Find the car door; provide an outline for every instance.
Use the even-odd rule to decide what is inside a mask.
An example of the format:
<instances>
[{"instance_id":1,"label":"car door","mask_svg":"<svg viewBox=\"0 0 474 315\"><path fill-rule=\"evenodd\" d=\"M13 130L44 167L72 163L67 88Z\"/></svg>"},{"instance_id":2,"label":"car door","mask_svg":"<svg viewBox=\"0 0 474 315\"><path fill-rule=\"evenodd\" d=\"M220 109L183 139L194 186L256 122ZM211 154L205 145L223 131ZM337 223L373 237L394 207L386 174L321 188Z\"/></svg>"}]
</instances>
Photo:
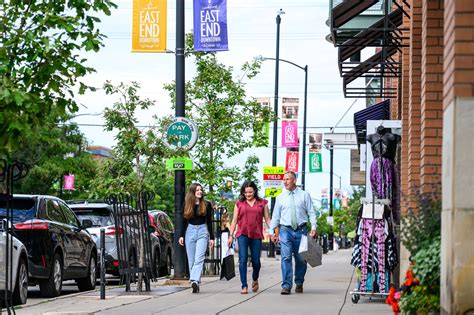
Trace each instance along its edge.
<instances>
[{"instance_id":1,"label":"car door","mask_svg":"<svg viewBox=\"0 0 474 315\"><path fill-rule=\"evenodd\" d=\"M50 223L50 228L51 238L55 244L61 248L63 252L63 266L65 274L64 276L67 277L72 268L76 263L77 258L75 257L74 248L74 240L72 236L72 230L68 225L58 200L54 199L46 199L46 210L45 217Z\"/></svg>"},{"instance_id":2,"label":"car door","mask_svg":"<svg viewBox=\"0 0 474 315\"><path fill-rule=\"evenodd\" d=\"M62 201L58 201L60 205L68 227L71 242L72 246L71 251L73 253L74 261L74 266L75 272L84 272L88 267L91 244L91 240L90 236L87 231L80 228L79 222L76 216L68 206Z\"/></svg>"}]
</instances>

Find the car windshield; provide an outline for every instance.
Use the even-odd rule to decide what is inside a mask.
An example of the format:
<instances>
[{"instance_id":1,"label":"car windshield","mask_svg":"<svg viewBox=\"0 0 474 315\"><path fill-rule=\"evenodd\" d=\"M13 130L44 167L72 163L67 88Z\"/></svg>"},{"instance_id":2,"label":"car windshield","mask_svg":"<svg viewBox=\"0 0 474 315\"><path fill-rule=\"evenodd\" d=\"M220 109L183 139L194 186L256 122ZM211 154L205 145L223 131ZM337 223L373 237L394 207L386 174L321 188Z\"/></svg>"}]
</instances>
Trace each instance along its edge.
<instances>
[{"instance_id":1,"label":"car windshield","mask_svg":"<svg viewBox=\"0 0 474 315\"><path fill-rule=\"evenodd\" d=\"M15 199L11 201L11 206L13 218L12 222L15 223L23 222L34 219L36 213L35 200L31 199ZM7 202L4 200L0 200L0 219L7 218Z\"/></svg>"},{"instance_id":2,"label":"car windshield","mask_svg":"<svg viewBox=\"0 0 474 315\"><path fill-rule=\"evenodd\" d=\"M92 227L98 227L114 225L114 221L112 216L108 209L104 208L95 209L93 208L73 208L73 210L77 216L81 221L85 219L92 220Z\"/></svg>"}]
</instances>

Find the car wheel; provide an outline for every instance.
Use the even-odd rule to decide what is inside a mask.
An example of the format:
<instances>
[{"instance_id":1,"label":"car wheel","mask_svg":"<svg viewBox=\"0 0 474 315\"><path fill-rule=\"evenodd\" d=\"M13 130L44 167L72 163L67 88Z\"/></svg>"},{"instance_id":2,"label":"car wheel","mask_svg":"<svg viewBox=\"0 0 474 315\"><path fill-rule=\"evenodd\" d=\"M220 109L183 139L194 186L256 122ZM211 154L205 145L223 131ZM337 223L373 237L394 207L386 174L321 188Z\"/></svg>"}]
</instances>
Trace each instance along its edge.
<instances>
[{"instance_id":1,"label":"car wheel","mask_svg":"<svg viewBox=\"0 0 474 315\"><path fill-rule=\"evenodd\" d=\"M89 291L95 289L96 285L97 274L96 271L96 258L94 254L92 254L89 263L87 276L85 278L77 279L76 281L80 292L81 291Z\"/></svg>"},{"instance_id":2,"label":"car wheel","mask_svg":"<svg viewBox=\"0 0 474 315\"><path fill-rule=\"evenodd\" d=\"M161 276L169 276L171 273L171 269L172 263L171 258L171 254L168 250L166 257L165 265L160 268L160 272Z\"/></svg>"},{"instance_id":3,"label":"car wheel","mask_svg":"<svg viewBox=\"0 0 474 315\"><path fill-rule=\"evenodd\" d=\"M155 252L153 260L153 271L154 275L156 278L160 276L160 254L159 250L155 250Z\"/></svg>"},{"instance_id":4,"label":"car wheel","mask_svg":"<svg viewBox=\"0 0 474 315\"><path fill-rule=\"evenodd\" d=\"M26 304L27 300L28 286L28 274L26 261L24 259L20 259L19 262L16 282L15 285L15 289L13 295L13 301L14 305L19 305Z\"/></svg>"},{"instance_id":5,"label":"car wheel","mask_svg":"<svg viewBox=\"0 0 474 315\"><path fill-rule=\"evenodd\" d=\"M55 297L60 295L62 288L63 264L60 255L56 253L53 258L51 271L50 275L48 279L42 280L39 282L40 286L41 294L44 297Z\"/></svg>"}]
</instances>

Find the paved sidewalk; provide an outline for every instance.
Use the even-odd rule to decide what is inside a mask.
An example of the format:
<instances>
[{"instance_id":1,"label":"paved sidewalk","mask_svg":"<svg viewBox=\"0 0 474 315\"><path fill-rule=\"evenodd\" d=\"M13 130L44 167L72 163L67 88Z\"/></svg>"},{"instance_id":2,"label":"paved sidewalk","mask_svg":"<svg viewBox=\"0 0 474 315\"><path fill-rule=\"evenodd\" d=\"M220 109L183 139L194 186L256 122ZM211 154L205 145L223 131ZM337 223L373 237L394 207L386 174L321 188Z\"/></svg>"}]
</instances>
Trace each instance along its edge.
<instances>
[{"instance_id":1,"label":"paved sidewalk","mask_svg":"<svg viewBox=\"0 0 474 315\"><path fill-rule=\"evenodd\" d=\"M115 288L107 290L106 300L100 300L98 291L72 295L47 301L40 304L28 306L17 310L16 314L120 314L226 314L340 314L387 314L391 314L390 306L384 304L384 300L363 298L356 304L351 303L351 296L347 292L353 289L356 285L353 270L349 263L351 250L341 250L337 252L332 252L323 256L323 265L315 268L308 268L303 294L280 295L281 274L279 256L275 258L263 258L260 280L260 290L256 293L250 292L246 295L240 295L240 282L238 276L230 281L220 280L215 277L204 277L200 294L192 294L188 285L164 285L163 280L149 292L126 294L123 288Z\"/></svg>"}]
</instances>

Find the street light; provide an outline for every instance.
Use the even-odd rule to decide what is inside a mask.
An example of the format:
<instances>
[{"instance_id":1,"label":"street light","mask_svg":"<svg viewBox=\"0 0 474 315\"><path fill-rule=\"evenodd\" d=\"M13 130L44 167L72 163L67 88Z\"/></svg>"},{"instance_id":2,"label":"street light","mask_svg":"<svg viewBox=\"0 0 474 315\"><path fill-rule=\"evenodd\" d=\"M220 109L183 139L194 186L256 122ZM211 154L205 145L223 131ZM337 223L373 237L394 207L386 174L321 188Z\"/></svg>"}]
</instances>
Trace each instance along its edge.
<instances>
[{"instance_id":1,"label":"street light","mask_svg":"<svg viewBox=\"0 0 474 315\"><path fill-rule=\"evenodd\" d=\"M293 62L283 59L279 59L279 61L287 63L292 65L304 71L305 73L305 82L304 101L303 124L303 136L302 159L302 179L301 186L304 191L305 188L305 180L306 158L306 140L307 118L307 97L308 75L308 66L306 65L303 67ZM274 58L264 57L260 55L260 56L255 57L255 60L265 61L266 60L277 60ZM274 149L276 146L276 140L275 131L277 127L276 124L276 119L274 125ZM277 113L276 109L274 113Z\"/></svg>"}]
</instances>

